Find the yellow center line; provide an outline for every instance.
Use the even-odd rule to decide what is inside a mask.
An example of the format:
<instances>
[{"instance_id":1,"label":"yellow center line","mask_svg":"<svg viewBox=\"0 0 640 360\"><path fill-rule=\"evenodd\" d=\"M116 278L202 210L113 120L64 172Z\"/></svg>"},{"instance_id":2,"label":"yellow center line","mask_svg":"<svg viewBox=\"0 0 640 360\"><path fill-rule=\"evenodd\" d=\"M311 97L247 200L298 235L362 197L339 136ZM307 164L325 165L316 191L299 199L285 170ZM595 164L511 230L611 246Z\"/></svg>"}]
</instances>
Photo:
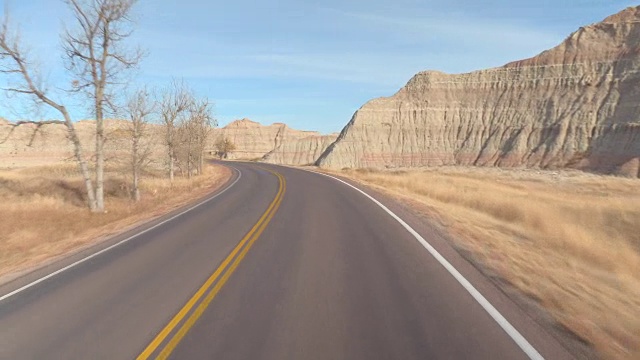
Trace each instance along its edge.
<instances>
[{"instance_id":1,"label":"yellow center line","mask_svg":"<svg viewBox=\"0 0 640 360\"><path fill-rule=\"evenodd\" d=\"M202 297L239 252L240 254L209 294L196 310L183 325L158 358L166 358L188 331L213 299L233 272L255 241L259 237L275 214L283 198L286 187L286 183L283 176L275 172L270 171L279 179L279 189L274 199L258 221L215 271L184 306L151 342L137 358L137 360L145 360L149 358L166 338L185 317ZM243 245L248 244L243 250ZM173 348L168 346L173 343ZM185 326L191 322L189 327ZM166 353L165 357L161 356Z\"/></svg>"},{"instance_id":2,"label":"yellow center line","mask_svg":"<svg viewBox=\"0 0 640 360\"><path fill-rule=\"evenodd\" d=\"M275 214L282 200L281 196L279 201L267 220L263 223L261 228L254 236L246 247L245 247L240 254L207 296L190 316L162 351L156 359L159 360L163 360L167 359L179 343L193 326L225 284L229 278L234 272L249 250L259 237Z\"/></svg>"}]
</instances>

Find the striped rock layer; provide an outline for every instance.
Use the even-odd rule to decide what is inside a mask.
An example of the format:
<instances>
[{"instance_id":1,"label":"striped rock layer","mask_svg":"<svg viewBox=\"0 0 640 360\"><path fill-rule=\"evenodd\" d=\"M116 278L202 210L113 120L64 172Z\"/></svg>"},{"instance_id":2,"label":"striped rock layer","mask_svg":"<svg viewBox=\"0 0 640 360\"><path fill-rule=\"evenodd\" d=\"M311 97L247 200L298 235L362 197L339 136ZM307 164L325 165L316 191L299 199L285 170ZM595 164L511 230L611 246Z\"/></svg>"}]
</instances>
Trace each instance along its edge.
<instances>
[{"instance_id":1,"label":"striped rock layer","mask_svg":"<svg viewBox=\"0 0 640 360\"><path fill-rule=\"evenodd\" d=\"M312 165L327 148L330 145L336 140L338 134L331 134L329 135L314 135L291 141L285 142L264 156L262 161L267 163L296 165Z\"/></svg>"},{"instance_id":2,"label":"striped rock layer","mask_svg":"<svg viewBox=\"0 0 640 360\"><path fill-rule=\"evenodd\" d=\"M581 28L569 36L563 43L532 58L510 63L502 67L462 74L452 75L431 71L418 73L395 95L370 101L357 111L336 140L317 160L318 165L329 168L362 167L407 167L449 165L462 165L553 168L572 167L636 177L640 175L640 7L631 7L596 24Z\"/></svg>"}]
</instances>

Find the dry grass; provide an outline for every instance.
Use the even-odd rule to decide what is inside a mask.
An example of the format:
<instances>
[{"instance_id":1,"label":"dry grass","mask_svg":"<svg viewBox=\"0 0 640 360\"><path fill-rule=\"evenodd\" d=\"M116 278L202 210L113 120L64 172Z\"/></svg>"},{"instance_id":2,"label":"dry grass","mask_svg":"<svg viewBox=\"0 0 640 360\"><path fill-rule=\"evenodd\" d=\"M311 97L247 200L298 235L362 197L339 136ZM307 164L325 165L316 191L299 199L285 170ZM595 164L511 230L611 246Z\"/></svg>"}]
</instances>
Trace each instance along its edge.
<instances>
[{"instance_id":1,"label":"dry grass","mask_svg":"<svg viewBox=\"0 0 640 360\"><path fill-rule=\"evenodd\" d=\"M454 235L459 246L471 251L478 260L545 307L563 325L594 346L603 358L640 359L640 181L572 172L546 172L518 170L442 168L441 169L386 172L364 170L339 173L404 199L415 206L433 211Z\"/></svg>"},{"instance_id":2,"label":"dry grass","mask_svg":"<svg viewBox=\"0 0 640 360\"><path fill-rule=\"evenodd\" d=\"M211 165L206 167L203 175L190 179L177 178L173 185L160 173L146 173L141 183L142 200L136 204L129 199L129 181L123 173L112 170L107 173L108 180L105 185L106 214L92 214L86 209L83 191L83 183L75 165L70 164L0 171L0 277L8 278L20 272L69 252L92 244L108 235L117 233L142 221L161 215L202 196L223 184L231 173L227 168Z\"/></svg>"}]
</instances>

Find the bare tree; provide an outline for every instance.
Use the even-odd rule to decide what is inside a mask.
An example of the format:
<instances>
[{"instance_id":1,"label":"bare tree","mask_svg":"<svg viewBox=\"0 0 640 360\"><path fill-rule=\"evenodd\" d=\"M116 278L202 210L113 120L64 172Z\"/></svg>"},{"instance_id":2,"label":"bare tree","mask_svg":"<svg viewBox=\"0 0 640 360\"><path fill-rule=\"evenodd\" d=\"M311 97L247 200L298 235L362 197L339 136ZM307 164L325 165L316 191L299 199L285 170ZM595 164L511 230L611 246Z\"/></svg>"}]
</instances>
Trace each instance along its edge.
<instances>
[{"instance_id":1,"label":"bare tree","mask_svg":"<svg viewBox=\"0 0 640 360\"><path fill-rule=\"evenodd\" d=\"M204 166L204 153L207 145L207 141L212 127L218 124L212 114L212 103L206 98L193 102L188 121L187 132L189 148L189 160L190 164L187 169L196 169L198 174L201 174Z\"/></svg>"},{"instance_id":2,"label":"bare tree","mask_svg":"<svg viewBox=\"0 0 640 360\"><path fill-rule=\"evenodd\" d=\"M196 139L196 145L198 164L198 173L202 175L204 164L204 160L205 152L211 132L212 128L218 125L217 121L213 114L212 104L206 97L197 104L195 115L196 121L195 133Z\"/></svg>"},{"instance_id":3,"label":"bare tree","mask_svg":"<svg viewBox=\"0 0 640 360\"><path fill-rule=\"evenodd\" d=\"M192 163L193 139L191 135L192 131L192 123L190 115L186 115L180 119L177 129L177 141L176 164L183 176L186 174L187 178L191 178L192 172Z\"/></svg>"},{"instance_id":4,"label":"bare tree","mask_svg":"<svg viewBox=\"0 0 640 360\"><path fill-rule=\"evenodd\" d=\"M15 84L11 85L3 90L14 93L28 95L35 101L40 104L44 104L54 109L61 114L64 119L64 123L67 128L69 138L73 145L75 158L78 162L80 170L84 180L88 203L89 208L93 211L98 211L98 208L93 186L88 167L80 141L69 113L63 104L52 99L48 94L46 90L37 79L37 73L28 59L25 52L20 43L20 39L18 35L10 32L10 22L8 11L5 9L5 15L2 21L2 26L0 30L0 73L10 77L14 76L18 79Z\"/></svg>"},{"instance_id":5,"label":"bare tree","mask_svg":"<svg viewBox=\"0 0 640 360\"><path fill-rule=\"evenodd\" d=\"M150 99L148 92L144 89L136 92L128 101L127 110L130 121L128 125L128 133L131 144L131 154L130 163L132 174L132 197L136 202L140 200L139 180L141 170L148 164L151 151L151 147L148 138L150 117L154 111L154 103Z\"/></svg>"},{"instance_id":6,"label":"bare tree","mask_svg":"<svg viewBox=\"0 0 640 360\"><path fill-rule=\"evenodd\" d=\"M66 30L63 39L67 69L75 74L76 78L73 83L73 91L86 94L92 101L92 107L96 120L96 142L95 146L96 166L96 184L95 191L96 211L104 211L104 144L105 140L104 125L104 115L110 109L115 111L117 100L117 89L126 82L124 76L126 70L136 67L142 58L142 52L138 50L132 51L123 47L124 41L132 35L130 15L133 6L138 0L65 0L72 11L77 27L74 31Z\"/></svg>"},{"instance_id":7,"label":"bare tree","mask_svg":"<svg viewBox=\"0 0 640 360\"><path fill-rule=\"evenodd\" d=\"M173 81L170 87L164 91L160 104L160 113L165 132L164 140L167 153L168 167L168 171L171 182L174 180L174 171L178 148L180 144L180 140L178 136L178 129L182 120L187 115L189 110L192 106L193 100L193 94L183 82Z\"/></svg>"},{"instance_id":8,"label":"bare tree","mask_svg":"<svg viewBox=\"0 0 640 360\"><path fill-rule=\"evenodd\" d=\"M236 150L236 145L229 139L225 137L221 137L215 142L215 147L220 158L222 159L222 158L226 159L230 153L231 153Z\"/></svg>"}]
</instances>

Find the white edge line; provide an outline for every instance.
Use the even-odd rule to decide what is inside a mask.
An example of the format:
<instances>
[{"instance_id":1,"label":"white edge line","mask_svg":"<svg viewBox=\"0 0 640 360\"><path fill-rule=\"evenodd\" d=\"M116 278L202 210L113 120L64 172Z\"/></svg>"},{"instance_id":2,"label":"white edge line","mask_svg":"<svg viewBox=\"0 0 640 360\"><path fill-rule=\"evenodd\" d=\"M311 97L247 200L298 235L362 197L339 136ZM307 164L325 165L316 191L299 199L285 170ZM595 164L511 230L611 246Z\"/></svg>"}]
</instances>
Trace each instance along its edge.
<instances>
[{"instance_id":1,"label":"white edge line","mask_svg":"<svg viewBox=\"0 0 640 360\"><path fill-rule=\"evenodd\" d=\"M315 171L307 170L308 171L328 177L338 181L356 190L368 198L384 210L407 230L464 288L496 322L512 339L531 360L544 360L544 358L509 322L473 285L430 244L417 232L402 219L380 202L365 192L347 182L333 176Z\"/></svg>"},{"instance_id":2,"label":"white edge line","mask_svg":"<svg viewBox=\"0 0 640 360\"><path fill-rule=\"evenodd\" d=\"M38 279L15 290L7 294L0 297L0 302L1 302L19 293L59 274L82 263L108 251L131 240L156 228L181 216L205 204L221 195L234 186L240 179L242 174L237 168L230 166L239 174L235 181L214 196L207 199L155 225L116 243L108 247L79 260L56 271Z\"/></svg>"}]
</instances>

